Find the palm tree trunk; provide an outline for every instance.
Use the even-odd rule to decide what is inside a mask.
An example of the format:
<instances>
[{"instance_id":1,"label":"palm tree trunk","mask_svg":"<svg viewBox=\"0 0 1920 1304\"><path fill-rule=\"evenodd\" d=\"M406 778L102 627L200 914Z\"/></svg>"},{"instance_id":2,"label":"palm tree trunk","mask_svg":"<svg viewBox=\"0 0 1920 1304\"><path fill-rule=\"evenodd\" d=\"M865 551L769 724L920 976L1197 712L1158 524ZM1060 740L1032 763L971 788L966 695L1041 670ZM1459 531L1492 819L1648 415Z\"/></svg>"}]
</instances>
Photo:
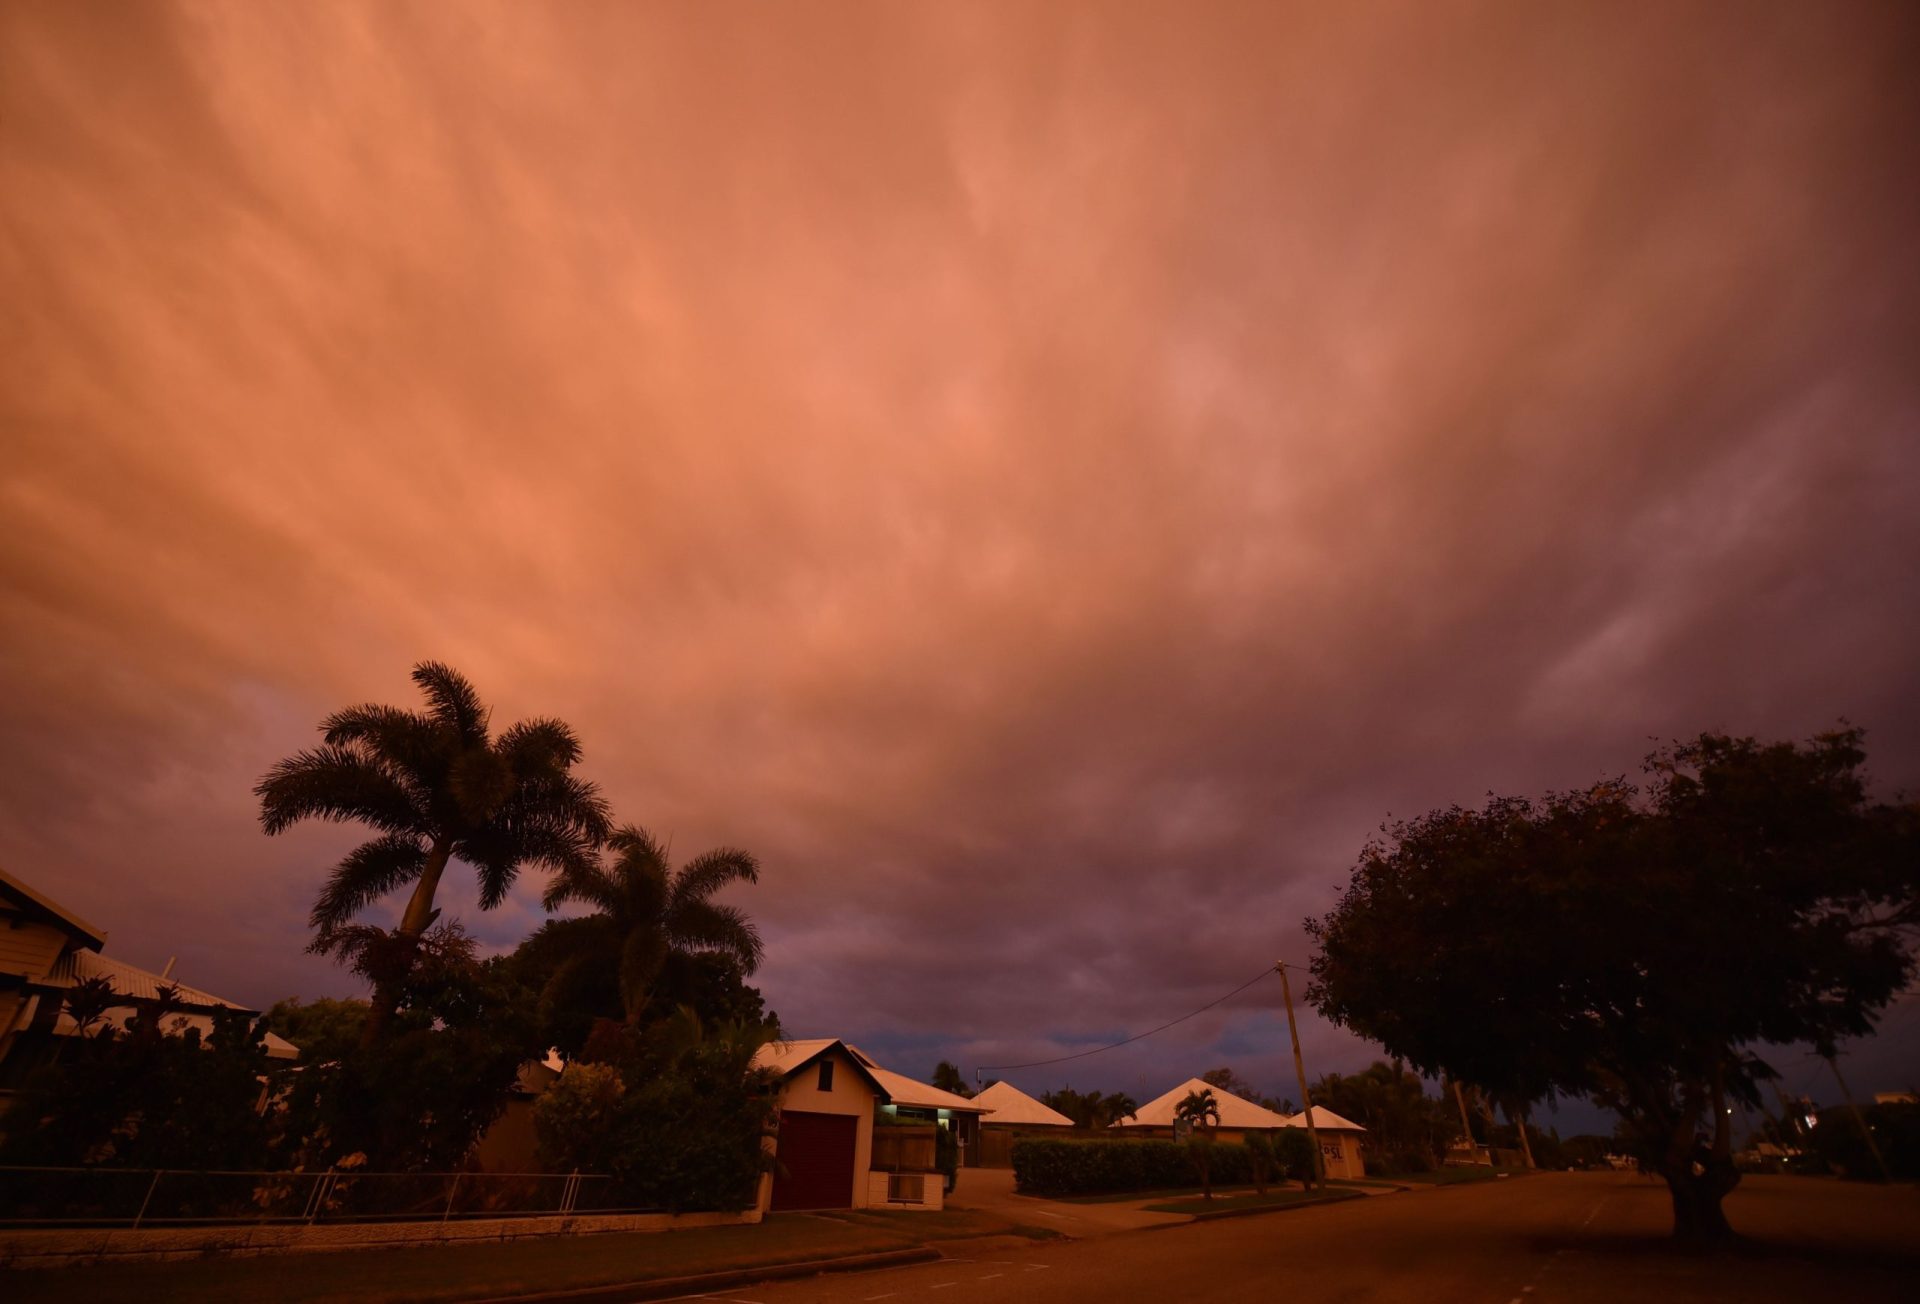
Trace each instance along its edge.
<instances>
[{"instance_id":1,"label":"palm tree trunk","mask_svg":"<svg viewBox=\"0 0 1920 1304\"><path fill-rule=\"evenodd\" d=\"M451 843L437 839L415 886L394 938L397 943L408 948L404 958L396 957L392 970L376 980L360 1042L362 1049L370 1049L383 1041L399 1002L402 983L413 962L412 949L437 916L433 903L438 884L450 859Z\"/></svg>"}]
</instances>

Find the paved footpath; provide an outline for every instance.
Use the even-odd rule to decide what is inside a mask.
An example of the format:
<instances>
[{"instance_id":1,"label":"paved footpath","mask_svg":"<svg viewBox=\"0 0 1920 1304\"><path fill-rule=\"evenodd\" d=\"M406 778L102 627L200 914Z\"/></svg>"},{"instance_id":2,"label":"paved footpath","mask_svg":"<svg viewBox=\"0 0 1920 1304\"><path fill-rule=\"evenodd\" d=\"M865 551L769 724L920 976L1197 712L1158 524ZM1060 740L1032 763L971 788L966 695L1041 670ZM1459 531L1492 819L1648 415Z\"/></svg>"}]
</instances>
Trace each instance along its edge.
<instances>
[{"instance_id":1,"label":"paved footpath","mask_svg":"<svg viewBox=\"0 0 1920 1304\"><path fill-rule=\"evenodd\" d=\"M1206 1301L1210 1304L1273 1304L1275 1298L1489 1304L1598 1304L1607 1301L1909 1301L1920 1278L1920 1188L1884 1188L1819 1179L1749 1178L1728 1202L1729 1217L1749 1240L1736 1252L1693 1256L1668 1242L1669 1207L1664 1187L1632 1175L1554 1174L1418 1192L1276 1214L993 1252L902 1269L757 1286L698 1298L753 1304L1112 1304L1116 1301Z\"/></svg>"}]
</instances>

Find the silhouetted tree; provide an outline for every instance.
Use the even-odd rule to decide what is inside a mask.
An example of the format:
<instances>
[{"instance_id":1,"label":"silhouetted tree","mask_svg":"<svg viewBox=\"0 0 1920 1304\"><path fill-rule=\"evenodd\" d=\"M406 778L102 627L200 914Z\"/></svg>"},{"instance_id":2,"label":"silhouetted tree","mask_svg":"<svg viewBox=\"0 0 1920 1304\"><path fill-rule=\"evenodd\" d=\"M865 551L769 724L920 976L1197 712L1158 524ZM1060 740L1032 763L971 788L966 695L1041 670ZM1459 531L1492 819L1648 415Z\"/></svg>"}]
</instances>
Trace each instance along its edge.
<instances>
[{"instance_id":1,"label":"silhouetted tree","mask_svg":"<svg viewBox=\"0 0 1920 1304\"><path fill-rule=\"evenodd\" d=\"M1210 1176L1213 1133L1221 1121L1218 1106L1211 1088L1189 1093L1175 1107L1175 1121L1188 1123L1193 1130L1190 1142L1190 1151L1201 1177L1203 1198L1210 1201L1212 1197Z\"/></svg>"},{"instance_id":2,"label":"silhouetted tree","mask_svg":"<svg viewBox=\"0 0 1920 1304\"><path fill-rule=\"evenodd\" d=\"M1310 998L1326 1017L1375 1040L1428 1074L1448 1073L1519 1101L1561 1092L1587 1095L1621 1115L1643 1167L1664 1177L1671 1193L1676 1236L1710 1240L1731 1236L1721 1202L1739 1179L1731 1160L1730 1109L1759 1103L1758 1084L1776 1075L1754 1052L1757 1044L1807 1041L1826 1053L1843 1037L1863 1035L1915 971L1914 930L1920 919L1920 808L1868 801L1860 732L1846 728L1798 745L1708 734L1649 756L1644 793L1617 779L1543 799L1491 798L1482 810L1445 809L1393 826L1365 848L1340 906L1308 928L1321 947Z\"/></svg>"},{"instance_id":3,"label":"silhouetted tree","mask_svg":"<svg viewBox=\"0 0 1920 1304\"><path fill-rule=\"evenodd\" d=\"M936 1065L931 1080L931 1085L941 1090L965 1097L971 1098L974 1093L968 1086L959 1068L950 1062L942 1060Z\"/></svg>"},{"instance_id":4,"label":"silhouetted tree","mask_svg":"<svg viewBox=\"0 0 1920 1304\"><path fill-rule=\"evenodd\" d=\"M622 1020L630 1026L639 1026L658 980L672 956L706 954L721 956L743 974L751 974L760 962L764 947L754 924L741 909L711 900L718 891L736 882L757 883L758 863L749 853L728 847L710 851L674 871L663 846L642 829L627 825L612 835L607 845L615 857L610 867L593 860L572 864L553 879L544 899L549 910L573 901L594 907L594 914L548 921L529 943L560 957L549 978L549 992L563 991L571 984L611 982L619 997Z\"/></svg>"},{"instance_id":5,"label":"silhouetted tree","mask_svg":"<svg viewBox=\"0 0 1920 1304\"><path fill-rule=\"evenodd\" d=\"M573 731L557 720L539 719L515 724L495 738L489 733L489 713L469 681L446 665L423 661L411 673L428 702L424 714L371 703L337 712L322 722L323 745L280 761L257 785L263 827L271 836L306 818L367 824L379 835L351 851L332 872L311 913L316 952L337 952L355 913L402 886L414 885L407 907L374 969L374 993L362 1040L377 1043L393 1013L416 945L438 916L433 899L445 868L455 859L475 869L483 910L502 902L524 864L562 871L591 867L593 852L608 833L607 809L595 786L571 773L582 752Z\"/></svg>"}]
</instances>

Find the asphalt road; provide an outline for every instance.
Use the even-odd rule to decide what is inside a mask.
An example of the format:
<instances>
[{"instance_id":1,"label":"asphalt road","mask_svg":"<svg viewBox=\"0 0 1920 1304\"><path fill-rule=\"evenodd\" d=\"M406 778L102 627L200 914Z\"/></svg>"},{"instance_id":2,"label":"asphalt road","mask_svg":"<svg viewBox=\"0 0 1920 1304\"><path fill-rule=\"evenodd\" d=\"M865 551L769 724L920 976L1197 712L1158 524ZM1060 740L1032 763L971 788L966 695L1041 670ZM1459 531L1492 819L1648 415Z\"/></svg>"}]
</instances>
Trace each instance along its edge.
<instances>
[{"instance_id":1,"label":"asphalt road","mask_svg":"<svg viewBox=\"0 0 1920 1304\"><path fill-rule=\"evenodd\" d=\"M1319 1301L1470 1301L1474 1304L1593 1304L1600 1301L1909 1301L1920 1297L1920 1189L1881 1188L1816 1179L1749 1179L1728 1202L1729 1217L1747 1239L1737 1251L1706 1255L1683 1254L1667 1241L1669 1210L1664 1188L1635 1176L1609 1174L1542 1174L1469 1187L1413 1192L1323 1207L998 1251L895 1270L770 1284L700 1298L755 1304L1105 1304L1133 1300L1268 1304L1281 1297Z\"/></svg>"}]
</instances>

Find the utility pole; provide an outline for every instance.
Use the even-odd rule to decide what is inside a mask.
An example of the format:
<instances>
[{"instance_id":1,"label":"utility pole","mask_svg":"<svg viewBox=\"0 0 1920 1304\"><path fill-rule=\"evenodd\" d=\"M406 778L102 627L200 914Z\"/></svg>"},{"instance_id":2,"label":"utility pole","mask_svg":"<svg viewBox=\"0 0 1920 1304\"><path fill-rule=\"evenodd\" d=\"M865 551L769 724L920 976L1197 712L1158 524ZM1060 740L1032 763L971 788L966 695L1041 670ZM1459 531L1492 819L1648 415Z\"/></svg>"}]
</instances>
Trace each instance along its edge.
<instances>
[{"instance_id":1,"label":"utility pole","mask_svg":"<svg viewBox=\"0 0 1920 1304\"><path fill-rule=\"evenodd\" d=\"M1452 1082L1452 1087L1459 1110L1463 1133L1463 1145L1477 1163L1478 1150L1473 1138L1469 1115L1459 1080L1455 1078Z\"/></svg>"},{"instance_id":2,"label":"utility pole","mask_svg":"<svg viewBox=\"0 0 1920 1304\"><path fill-rule=\"evenodd\" d=\"M1528 1131L1527 1111L1522 1111L1517 1115L1509 1109L1509 1116L1516 1124L1525 1165L1528 1170L1535 1170L1536 1166L1529 1142Z\"/></svg>"},{"instance_id":3,"label":"utility pole","mask_svg":"<svg viewBox=\"0 0 1920 1304\"><path fill-rule=\"evenodd\" d=\"M1310 1143L1313 1153L1313 1169L1317 1181L1325 1185L1325 1166L1312 1113L1313 1106L1309 1094L1292 1003L1286 963L1280 960L1275 967L1281 977L1294 1062Z\"/></svg>"},{"instance_id":4,"label":"utility pole","mask_svg":"<svg viewBox=\"0 0 1920 1304\"><path fill-rule=\"evenodd\" d=\"M1845 1103L1880 1171L1883 1181L1891 1181L1891 1175L1886 1162L1847 1085L1838 1068L1836 1056L1826 1055L1826 1059L1841 1089Z\"/></svg>"}]
</instances>

